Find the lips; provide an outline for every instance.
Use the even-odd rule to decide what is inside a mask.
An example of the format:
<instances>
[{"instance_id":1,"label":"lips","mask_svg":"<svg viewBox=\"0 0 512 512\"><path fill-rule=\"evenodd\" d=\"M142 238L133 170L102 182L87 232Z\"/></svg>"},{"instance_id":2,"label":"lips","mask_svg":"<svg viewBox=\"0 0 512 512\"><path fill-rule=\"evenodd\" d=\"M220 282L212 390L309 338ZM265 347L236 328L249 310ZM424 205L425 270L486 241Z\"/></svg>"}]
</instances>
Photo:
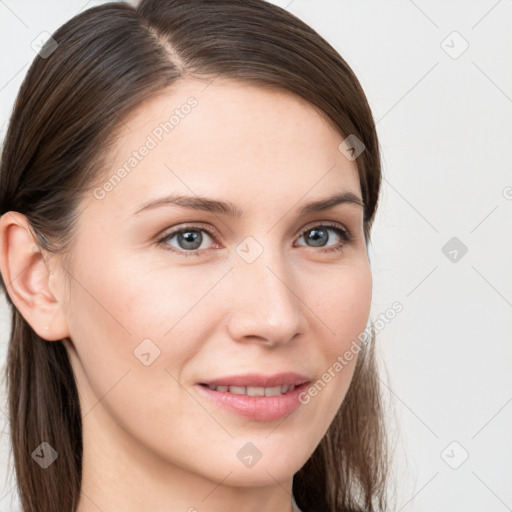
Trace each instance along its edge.
<instances>
[{"instance_id":1,"label":"lips","mask_svg":"<svg viewBox=\"0 0 512 512\"><path fill-rule=\"evenodd\" d=\"M240 394L235 386L229 387L229 390L238 391L235 393L225 390L225 387L218 386L214 391L207 384L197 384L194 386L199 396L203 397L212 402L217 406L231 413L248 418L254 421L266 422L267 421L274 421L288 416L301 407L302 403L298 398L310 385L306 382L283 393L267 395L267 392L273 388L265 387L265 396L251 396L247 394ZM251 377L251 382L254 382L254 377Z\"/></svg>"},{"instance_id":2,"label":"lips","mask_svg":"<svg viewBox=\"0 0 512 512\"><path fill-rule=\"evenodd\" d=\"M256 373L251 374L228 376L200 382L198 384L209 386L221 386L254 387L258 387L267 388L286 385L289 386L299 386L310 381L310 377L293 372L285 372L282 373L271 375L256 374Z\"/></svg>"}]
</instances>

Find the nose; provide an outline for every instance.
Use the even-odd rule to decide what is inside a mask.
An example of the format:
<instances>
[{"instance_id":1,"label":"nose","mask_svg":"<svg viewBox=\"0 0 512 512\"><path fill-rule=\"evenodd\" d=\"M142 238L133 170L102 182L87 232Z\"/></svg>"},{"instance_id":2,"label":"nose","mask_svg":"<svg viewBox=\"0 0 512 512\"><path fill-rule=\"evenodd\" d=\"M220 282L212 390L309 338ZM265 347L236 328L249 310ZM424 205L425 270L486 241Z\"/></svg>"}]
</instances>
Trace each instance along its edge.
<instances>
[{"instance_id":1,"label":"nose","mask_svg":"<svg viewBox=\"0 0 512 512\"><path fill-rule=\"evenodd\" d=\"M289 266L283 260L283 255L275 251L265 250L261 256L250 264L238 257L231 273L231 287L229 295L231 302L228 306L230 310L228 321L228 330L231 338L239 342L255 342L269 346L282 345L290 341L303 330L305 319L301 311L304 306L300 291Z\"/></svg>"}]
</instances>

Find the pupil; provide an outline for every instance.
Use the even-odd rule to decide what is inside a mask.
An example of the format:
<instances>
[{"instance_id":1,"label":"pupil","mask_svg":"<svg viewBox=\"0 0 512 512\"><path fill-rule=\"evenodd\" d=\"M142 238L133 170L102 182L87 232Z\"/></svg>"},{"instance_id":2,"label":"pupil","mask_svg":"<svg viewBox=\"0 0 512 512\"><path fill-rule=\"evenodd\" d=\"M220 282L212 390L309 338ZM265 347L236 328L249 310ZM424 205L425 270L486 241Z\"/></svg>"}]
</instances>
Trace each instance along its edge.
<instances>
[{"instance_id":1,"label":"pupil","mask_svg":"<svg viewBox=\"0 0 512 512\"><path fill-rule=\"evenodd\" d=\"M310 235L306 238L314 242L315 246L320 246L324 245L322 242L322 238L324 239L323 241L326 242L325 238L326 232L325 230L318 229L314 229L309 231L311 232L309 233L314 233L318 234L319 233L323 234L323 238L321 234L318 238L316 235ZM320 243L317 242L320 240Z\"/></svg>"},{"instance_id":2,"label":"pupil","mask_svg":"<svg viewBox=\"0 0 512 512\"><path fill-rule=\"evenodd\" d=\"M184 241L184 246L181 248L188 249L197 249L201 245L202 239L202 235L197 231L186 231L181 234L182 238Z\"/></svg>"}]
</instances>

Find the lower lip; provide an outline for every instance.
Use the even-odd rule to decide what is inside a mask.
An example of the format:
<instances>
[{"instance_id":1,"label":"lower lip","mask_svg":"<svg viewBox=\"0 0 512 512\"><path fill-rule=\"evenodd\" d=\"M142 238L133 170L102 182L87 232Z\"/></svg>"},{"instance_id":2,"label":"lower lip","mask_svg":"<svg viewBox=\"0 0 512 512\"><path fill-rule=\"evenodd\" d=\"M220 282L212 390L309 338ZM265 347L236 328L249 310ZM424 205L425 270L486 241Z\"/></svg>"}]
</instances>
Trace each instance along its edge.
<instances>
[{"instance_id":1,"label":"lower lip","mask_svg":"<svg viewBox=\"0 0 512 512\"><path fill-rule=\"evenodd\" d=\"M196 384L196 386L203 395L229 410L238 414L249 418L256 421L273 421L287 416L297 409L301 404L299 400L299 394L307 389L309 383L305 383L296 387L293 391L277 396L252 396L227 392L222 392L213 390L204 385Z\"/></svg>"}]
</instances>

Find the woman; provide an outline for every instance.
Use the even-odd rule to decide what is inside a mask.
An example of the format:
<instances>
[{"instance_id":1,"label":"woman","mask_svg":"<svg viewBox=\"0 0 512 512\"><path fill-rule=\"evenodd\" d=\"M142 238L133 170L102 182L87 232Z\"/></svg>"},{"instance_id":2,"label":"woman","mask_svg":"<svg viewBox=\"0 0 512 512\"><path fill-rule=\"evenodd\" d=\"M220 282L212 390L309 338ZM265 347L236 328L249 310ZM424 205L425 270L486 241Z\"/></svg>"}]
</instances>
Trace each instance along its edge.
<instances>
[{"instance_id":1,"label":"woman","mask_svg":"<svg viewBox=\"0 0 512 512\"><path fill-rule=\"evenodd\" d=\"M144 0L137 6L114 2L82 12L56 31L34 61L21 87L8 129L1 161L0 272L13 317L6 372L14 463L23 511L303 511L385 510L386 465L381 408L372 342L365 337L370 308L372 282L367 250L381 182L378 144L371 112L357 78L336 51L312 29L285 10L261 0Z\"/></svg>"}]
</instances>

